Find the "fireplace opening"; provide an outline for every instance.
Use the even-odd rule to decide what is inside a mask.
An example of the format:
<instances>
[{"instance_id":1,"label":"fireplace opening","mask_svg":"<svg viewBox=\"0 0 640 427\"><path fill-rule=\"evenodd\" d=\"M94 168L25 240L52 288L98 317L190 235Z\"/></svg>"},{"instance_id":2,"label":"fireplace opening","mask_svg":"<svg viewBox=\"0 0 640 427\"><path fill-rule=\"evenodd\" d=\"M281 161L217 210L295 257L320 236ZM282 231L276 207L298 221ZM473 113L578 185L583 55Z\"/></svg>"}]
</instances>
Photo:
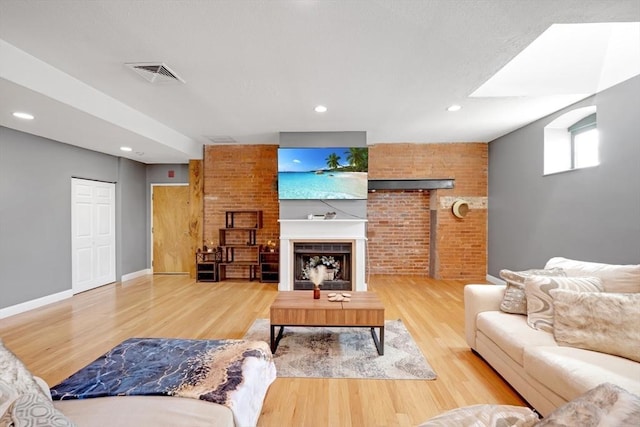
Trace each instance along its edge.
<instances>
[{"instance_id":1,"label":"fireplace opening","mask_svg":"<svg viewBox=\"0 0 640 427\"><path fill-rule=\"evenodd\" d=\"M294 252L294 290L309 290L313 289L313 284L309 278L309 270L317 266L323 265L327 268L324 280L321 286L321 290L352 290L352 242L294 242L293 248Z\"/></svg>"}]
</instances>

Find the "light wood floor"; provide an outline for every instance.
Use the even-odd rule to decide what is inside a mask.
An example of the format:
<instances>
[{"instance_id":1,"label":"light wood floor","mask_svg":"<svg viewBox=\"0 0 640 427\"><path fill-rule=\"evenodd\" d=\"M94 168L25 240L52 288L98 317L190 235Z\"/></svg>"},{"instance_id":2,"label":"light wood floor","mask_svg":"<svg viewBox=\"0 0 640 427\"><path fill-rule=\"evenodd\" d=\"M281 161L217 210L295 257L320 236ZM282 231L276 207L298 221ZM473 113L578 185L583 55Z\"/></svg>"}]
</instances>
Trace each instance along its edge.
<instances>
[{"instance_id":1,"label":"light wood floor","mask_svg":"<svg viewBox=\"0 0 640 427\"><path fill-rule=\"evenodd\" d=\"M296 379L279 377L269 389L259 422L261 426L413 426L446 410L461 406L483 403L523 405L524 401L481 359L470 351L464 339L463 282L441 281L413 276L370 276L368 288L378 293L386 308L385 319L401 318L439 377L435 381L409 380ZM125 339L132 337L175 337L199 339L241 338L256 318L268 318L270 305L277 293L277 285L251 282L196 283L184 276L146 276L120 284L104 286L42 308L0 320L0 335L6 346L19 356L35 375L41 376L51 385L56 384Z\"/></svg>"}]
</instances>

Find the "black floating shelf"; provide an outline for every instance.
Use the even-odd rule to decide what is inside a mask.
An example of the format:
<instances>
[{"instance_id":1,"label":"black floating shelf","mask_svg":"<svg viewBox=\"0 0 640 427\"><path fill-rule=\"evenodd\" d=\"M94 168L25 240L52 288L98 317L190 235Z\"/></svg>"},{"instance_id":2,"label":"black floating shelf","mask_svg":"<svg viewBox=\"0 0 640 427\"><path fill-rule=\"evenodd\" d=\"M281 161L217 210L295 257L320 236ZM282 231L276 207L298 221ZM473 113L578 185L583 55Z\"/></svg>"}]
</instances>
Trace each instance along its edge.
<instances>
[{"instance_id":1,"label":"black floating shelf","mask_svg":"<svg viewBox=\"0 0 640 427\"><path fill-rule=\"evenodd\" d=\"M372 191L379 190L423 190L446 189L450 189L454 188L454 179L373 179L368 181L368 190Z\"/></svg>"}]
</instances>

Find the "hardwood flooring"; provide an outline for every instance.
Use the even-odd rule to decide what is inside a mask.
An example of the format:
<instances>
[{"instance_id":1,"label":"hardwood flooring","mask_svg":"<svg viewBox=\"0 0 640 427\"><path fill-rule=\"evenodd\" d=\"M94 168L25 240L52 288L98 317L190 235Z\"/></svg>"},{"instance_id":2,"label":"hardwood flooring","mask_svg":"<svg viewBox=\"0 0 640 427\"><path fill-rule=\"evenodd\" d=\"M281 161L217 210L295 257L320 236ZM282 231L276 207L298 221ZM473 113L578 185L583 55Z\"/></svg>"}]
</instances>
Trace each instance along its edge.
<instances>
[{"instance_id":1,"label":"hardwood flooring","mask_svg":"<svg viewBox=\"0 0 640 427\"><path fill-rule=\"evenodd\" d=\"M401 318L439 377L435 381L278 378L269 389L259 421L259 426L413 426L446 410L462 406L483 403L522 405L526 403L483 360L469 350L464 338L463 282L442 281L414 276L373 276L369 276L369 289L377 292L385 307L385 319ZM175 337L199 339L241 338L256 318L269 318L269 306L276 297L277 285L256 282L232 281L213 283L197 283L185 276L158 275L138 278L121 284L108 285L41 308L0 320L0 335L5 345L18 355L34 374L43 378L51 385L56 384L125 339L132 337Z\"/></svg>"}]
</instances>

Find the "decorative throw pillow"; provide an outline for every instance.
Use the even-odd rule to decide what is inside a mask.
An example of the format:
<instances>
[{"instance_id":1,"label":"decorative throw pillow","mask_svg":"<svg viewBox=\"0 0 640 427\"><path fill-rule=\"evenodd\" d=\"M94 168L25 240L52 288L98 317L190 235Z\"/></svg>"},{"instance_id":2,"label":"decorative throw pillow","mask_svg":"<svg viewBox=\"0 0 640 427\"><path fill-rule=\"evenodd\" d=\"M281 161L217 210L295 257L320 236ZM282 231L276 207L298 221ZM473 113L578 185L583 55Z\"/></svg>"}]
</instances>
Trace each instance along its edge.
<instances>
[{"instance_id":1,"label":"decorative throw pillow","mask_svg":"<svg viewBox=\"0 0 640 427\"><path fill-rule=\"evenodd\" d=\"M618 265L574 260L561 257L555 257L548 260L545 266L547 268L560 267L564 269L568 276L580 276L599 277L603 282L604 292L627 293L640 293L640 264Z\"/></svg>"},{"instance_id":2,"label":"decorative throw pillow","mask_svg":"<svg viewBox=\"0 0 640 427\"><path fill-rule=\"evenodd\" d=\"M46 397L43 391L36 382L31 373L21 361L8 349L4 345L0 339L0 380L4 381L14 388L18 394L33 393L39 393Z\"/></svg>"},{"instance_id":3,"label":"decorative throw pillow","mask_svg":"<svg viewBox=\"0 0 640 427\"><path fill-rule=\"evenodd\" d=\"M534 411L527 407L507 405L484 404L480 404L454 409L421 423L418 427L444 427L459 426L492 427L510 426L517 427L532 427L539 420L538 416Z\"/></svg>"},{"instance_id":4,"label":"decorative throw pillow","mask_svg":"<svg viewBox=\"0 0 640 427\"><path fill-rule=\"evenodd\" d=\"M18 396L17 391L9 384L4 381L0 380L0 426L11 425L7 422L3 423L5 418L10 420L10 413L9 409L15 400Z\"/></svg>"},{"instance_id":5,"label":"decorative throw pillow","mask_svg":"<svg viewBox=\"0 0 640 427\"><path fill-rule=\"evenodd\" d=\"M631 427L640 425L640 397L610 383L603 383L577 398L561 406L535 425L535 427L568 426L604 426Z\"/></svg>"},{"instance_id":6,"label":"decorative throw pillow","mask_svg":"<svg viewBox=\"0 0 640 427\"><path fill-rule=\"evenodd\" d=\"M54 407L52 402L40 393L27 393L19 396L13 403L10 409L11 420L14 424L9 424L15 427L34 427L38 426L57 427L75 427L75 424Z\"/></svg>"},{"instance_id":7,"label":"decorative throw pillow","mask_svg":"<svg viewBox=\"0 0 640 427\"><path fill-rule=\"evenodd\" d=\"M554 268L550 269L533 269L516 272L505 269L501 270L499 274L501 278L505 280L507 284L503 298L500 307L501 311L509 313L527 315L526 295L524 289L524 283L526 278L532 275L551 276L566 276L562 268Z\"/></svg>"},{"instance_id":8,"label":"decorative throw pillow","mask_svg":"<svg viewBox=\"0 0 640 427\"><path fill-rule=\"evenodd\" d=\"M602 281L596 277L559 277L531 276L525 279L525 292L527 300L527 322L529 326L535 329L542 330L552 333L553 329L554 312L553 307L553 299L550 293L551 289L565 289L588 292L602 292L603 288Z\"/></svg>"},{"instance_id":9,"label":"decorative throw pillow","mask_svg":"<svg viewBox=\"0 0 640 427\"><path fill-rule=\"evenodd\" d=\"M554 336L559 345L581 348L619 356L640 362L640 294L592 293L578 292L560 289L555 289L550 291L553 298L554 312Z\"/></svg>"}]
</instances>

